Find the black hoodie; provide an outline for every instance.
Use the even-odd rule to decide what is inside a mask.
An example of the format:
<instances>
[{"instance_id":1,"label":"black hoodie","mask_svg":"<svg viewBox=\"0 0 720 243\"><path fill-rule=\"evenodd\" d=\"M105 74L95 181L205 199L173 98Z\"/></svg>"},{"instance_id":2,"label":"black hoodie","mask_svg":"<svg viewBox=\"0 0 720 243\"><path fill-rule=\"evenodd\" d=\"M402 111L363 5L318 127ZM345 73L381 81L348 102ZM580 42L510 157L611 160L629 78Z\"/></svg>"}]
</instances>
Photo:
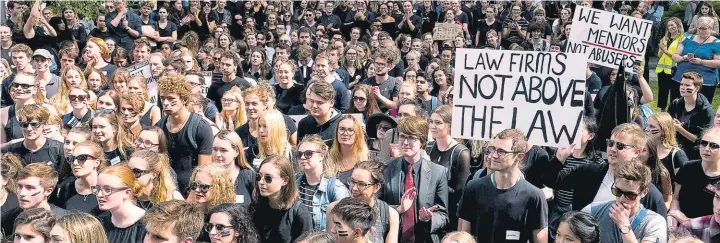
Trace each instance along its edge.
<instances>
[{"instance_id":1,"label":"black hoodie","mask_svg":"<svg viewBox=\"0 0 720 243\"><path fill-rule=\"evenodd\" d=\"M686 153L690 160L700 159L700 154L696 146L702 132L710 127L711 127L714 116L713 108L711 104L704 95L698 93L695 106L691 111L685 111L685 101L683 97L677 98L671 102L667 111L673 118L683 122L682 127L689 132L698 137L698 140L694 141L690 141L679 133L677 133L676 138L679 144Z\"/></svg>"}]
</instances>

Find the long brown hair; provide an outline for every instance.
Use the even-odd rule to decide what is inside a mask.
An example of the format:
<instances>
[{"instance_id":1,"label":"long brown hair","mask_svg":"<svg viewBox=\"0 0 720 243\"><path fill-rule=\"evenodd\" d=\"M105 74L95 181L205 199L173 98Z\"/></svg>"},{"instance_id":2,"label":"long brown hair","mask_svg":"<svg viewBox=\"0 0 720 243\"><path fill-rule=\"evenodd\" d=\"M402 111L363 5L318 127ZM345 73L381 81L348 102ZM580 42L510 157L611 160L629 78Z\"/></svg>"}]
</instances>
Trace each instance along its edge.
<instances>
[{"instance_id":1,"label":"long brown hair","mask_svg":"<svg viewBox=\"0 0 720 243\"><path fill-rule=\"evenodd\" d=\"M286 210L291 208L295 202L299 199L299 195L297 187L295 182L294 171L293 167L289 160L283 156L271 156L262 161L259 167L260 168L265 165L269 164L276 167L280 172L280 177L288 181L286 185L282 187L278 193L280 193L280 201L278 204L280 208ZM257 202L260 197L259 190L253 190L253 201ZM258 182L256 180L255 184L255 188L259 188Z\"/></svg>"},{"instance_id":2,"label":"long brown hair","mask_svg":"<svg viewBox=\"0 0 720 243\"><path fill-rule=\"evenodd\" d=\"M347 114L358 113L362 113L365 120L367 120L370 115L381 112L380 108L379 108L377 99L370 86L366 84L358 84L353 88L351 98L350 108L346 112ZM354 95L357 91L361 91L365 93L367 97L366 102L366 107L364 111L359 111L352 100Z\"/></svg>"}]
</instances>

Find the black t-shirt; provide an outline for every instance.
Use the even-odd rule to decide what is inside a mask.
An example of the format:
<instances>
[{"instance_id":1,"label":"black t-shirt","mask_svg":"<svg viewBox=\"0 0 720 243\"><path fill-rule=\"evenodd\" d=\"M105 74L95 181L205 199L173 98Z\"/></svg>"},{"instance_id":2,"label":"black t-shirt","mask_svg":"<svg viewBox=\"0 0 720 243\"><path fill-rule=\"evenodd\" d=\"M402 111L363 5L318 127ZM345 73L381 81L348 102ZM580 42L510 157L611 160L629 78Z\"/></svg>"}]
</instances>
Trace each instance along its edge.
<instances>
[{"instance_id":1,"label":"black t-shirt","mask_svg":"<svg viewBox=\"0 0 720 243\"><path fill-rule=\"evenodd\" d=\"M257 174L253 170L249 169L241 169L236 179L235 184L236 203L240 204L247 208L250 204L252 200L252 195Z\"/></svg>"},{"instance_id":2,"label":"black t-shirt","mask_svg":"<svg viewBox=\"0 0 720 243\"><path fill-rule=\"evenodd\" d=\"M111 220L112 214L109 212L105 212L98 216L99 220L103 226L109 243L142 243L146 234L145 225L144 220L139 220L130 226L126 228L119 228L114 225Z\"/></svg>"},{"instance_id":3,"label":"black t-shirt","mask_svg":"<svg viewBox=\"0 0 720 243\"><path fill-rule=\"evenodd\" d=\"M524 170L525 179L533 185L538 188L544 188L543 183L542 176L544 173L546 166L549 164L550 160L548 153L545 150L538 146L533 146L525 155L523 161L524 165L523 172Z\"/></svg>"},{"instance_id":4,"label":"black t-shirt","mask_svg":"<svg viewBox=\"0 0 720 243\"><path fill-rule=\"evenodd\" d=\"M252 84L243 78L237 76L232 82L226 82L222 81L222 78L218 80L213 80L213 81L208 89L207 98L213 101L217 107L219 111L222 111L222 105L221 101L223 94L229 90L233 87L236 86L244 90L252 86Z\"/></svg>"},{"instance_id":5,"label":"black t-shirt","mask_svg":"<svg viewBox=\"0 0 720 243\"><path fill-rule=\"evenodd\" d=\"M51 203L68 210L73 210L88 213L94 215L99 215L101 212L98 207L97 197L94 194L90 193L86 195L81 195L77 193L75 182L77 179L73 176L71 176L66 178L58 184L48 200Z\"/></svg>"},{"instance_id":6,"label":"black t-shirt","mask_svg":"<svg viewBox=\"0 0 720 243\"><path fill-rule=\"evenodd\" d=\"M127 147L124 149L125 155L123 156L118 147L114 150L108 152L104 152L106 160L107 160L109 164L113 165L123 161L128 161L133 151L131 148Z\"/></svg>"},{"instance_id":7,"label":"black t-shirt","mask_svg":"<svg viewBox=\"0 0 720 243\"><path fill-rule=\"evenodd\" d=\"M303 92L306 86L296 83L288 89L284 89L278 84L274 85L275 92L276 104L277 109L284 113L288 113L288 112L292 106L301 105L300 97L304 96Z\"/></svg>"},{"instance_id":8,"label":"black t-shirt","mask_svg":"<svg viewBox=\"0 0 720 243\"><path fill-rule=\"evenodd\" d=\"M12 234L14 230L14 221L18 214L22 211L19 206L19 202L17 196L13 193L8 193L5 201L0 208L1 212L0 222L1 222L3 233L3 235L8 236Z\"/></svg>"},{"instance_id":9,"label":"black t-shirt","mask_svg":"<svg viewBox=\"0 0 720 243\"><path fill-rule=\"evenodd\" d=\"M49 162L54 168L58 168L58 165L63 161L64 155L64 147L63 143L56 140L51 139L47 139L45 144L38 150L33 153L24 146L23 142L19 142L9 145L1 151L4 153L14 153L18 155L21 159L23 166L36 162Z\"/></svg>"},{"instance_id":10,"label":"black t-shirt","mask_svg":"<svg viewBox=\"0 0 720 243\"><path fill-rule=\"evenodd\" d=\"M6 49L0 47L0 58L4 59L10 64L12 64L12 58L11 60L10 49L16 44L13 42L10 47Z\"/></svg>"},{"instance_id":11,"label":"black t-shirt","mask_svg":"<svg viewBox=\"0 0 720 243\"><path fill-rule=\"evenodd\" d=\"M213 135L210 125L201 117L197 114L191 114L186 123L177 133L171 133L166 126L165 119L161 120L160 126L166 135L168 152L172 169L176 172L178 181L178 188L183 189L188 187L191 172L198 164L198 155L211 155Z\"/></svg>"},{"instance_id":12,"label":"black t-shirt","mask_svg":"<svg viewBox=\"0 0 720 243\"><path fill-rule=\"evenodd\" d=\"M599 76L598 76L594 71L590 77L586 79L586 91L592 94L597 94L599 93L601 88L602 82Z\"/></svg>"},{"instance_id":13,"label":"black t-shirt","mask_svg":"<svg viewBox=\"0 0 720 243\"><path fill-rule=\"evenodd\" d=\"M258 202L251 205L250 214L252 215L253 221L262 242L285 243L295 242L298 237L303 233L310 230L314 227L312 213L302 206L300 201L296 200L290 209L274 209L268 206L267 198L260 198Z\"/></svg>"},{"instance_id":14,"label":"black t-shirt","mask_svg":"<svg viewBox=\"0 0 720 243\"><path fill-rule=\"evenodd\" d=\"M665 157L661 159L662 163L669 172L671 181L672 186L674 191L674 185L676 181L676 176L679 169L683 167L690 162L686 154L682 149L676 148L675 152L672 152Z\"/></svg>"},{"instance_id":15,"label":"black t-shirt","mask_svg":"<svg viewBox=\"0 0 720 243\"><path fill-rule=\"evenodd\" d=\"M314 117L309 115L302 119L298 123L297 138L300 140L306 136L314 134L319 134L326 144L331 145L334 138L334 133L335 127L337 122L341 116L339 112L333 111L335 113L325 124L319 125Z\"/></svg>"},{"instance_id":16,"label":"black t-shirt","mask_svg":"<svg viewBox=\"0 0 720 243\"><path fill-rule=\"evenodd\" d=\"M177 31L178 27L173 23L174 22L168 21L166 26L164 27L166 28L161 28L159 22L155 22L154 28L158 31L160 36L163 37L170 37L172 36L172 32ZM179 35L178 38L180 37Z\"/></svg>"},{"instance_id":17,"label":"black t-shirt","mask_svg":"<svg viewBox=\"0 0 720 243\"><path fill-rule=\"evenodd\" d=\"M548 227L548 206L541 191L526 181L521 179L512 188L504 190L497 189L491 181L491 175L469 181L458 207L457 216L462 219L470 222L472 226L471 231L477 242L528 242L532 237L532 231Z\"/></svg>"},{"instance_id":18,"label":"black t-shirt","mask_svg":"<svg viewBox=\"0 0 720 243\"><path fill-rule=\"evenodd\" d=\"M500 36L502 33L502 23L499 19L495 19L495 20L492 24L488 24L484 18L482 19L478 19L477 25L478 30L480 34L477 36L479 37L478 46L483 46L487 45L487 38L486 34L490 29L495 30Z\"/></svg>"},{"instance_id":19,"label":"black t-shirt","mask_svg":"<svg viewBox=\"0 0 720 243\"><path fill-rule=\"evenodd\" d=\"M110 35L109 30L104 32L101 32L99 29L95 28L91 30L89 34L90 37L94 37L99 38L104 40L110 37Z\"/></svg>"},{"instance_id":20,"label":"black t-shirt","mask_svg":"<svg viewBox=\"0 0 720 243\"><path fill-rule=\"evenodd\" d=\"M372 86L377 86L379 89L382 96L390 100L393 100L393 98L398 96L401 82L397 79L391 76L382 83L378 84L375 77L371 77L366 79L362 83ZM384 104L379 102L379 106L383 111L387 111L388 109Z\"/></svg>"},{"instance_id":21,"label":"black t-shirt","mask_svg":"<svg viewBox=\"0 0 720 243\"><path fill-rule=\"evenodd\" d=\"M714 185L720 181L720 176L710 177L705 174L700 160L696 160L690 162L680 169L676 176L676 182L681 186L680 189L679 202L680 210L689 218L694 218L713 214Z\"/></svg>"}]
</instances>

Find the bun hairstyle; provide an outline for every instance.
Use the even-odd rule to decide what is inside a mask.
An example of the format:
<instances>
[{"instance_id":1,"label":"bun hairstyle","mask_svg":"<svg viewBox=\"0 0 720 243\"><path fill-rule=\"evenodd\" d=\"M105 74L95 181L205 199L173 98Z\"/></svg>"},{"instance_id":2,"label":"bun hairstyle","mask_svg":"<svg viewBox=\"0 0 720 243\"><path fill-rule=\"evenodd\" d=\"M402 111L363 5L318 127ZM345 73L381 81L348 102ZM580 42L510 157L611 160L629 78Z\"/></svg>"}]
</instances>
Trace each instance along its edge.
<instances>
[{"instance_id":1,"label":"bun hairstyle","mask_svg":"<svg viewBox=\"0 0 720 243\"><path fill-rule=\"evenodd\" d=\"M107 167L101 171L101 173L110 175L114 176L118 178L132 191L133 195L132 201L136 197L141 194L142 187L139 184L136 178L130 168L122 164L118 164Z\"/></svg>"}]
</instances>

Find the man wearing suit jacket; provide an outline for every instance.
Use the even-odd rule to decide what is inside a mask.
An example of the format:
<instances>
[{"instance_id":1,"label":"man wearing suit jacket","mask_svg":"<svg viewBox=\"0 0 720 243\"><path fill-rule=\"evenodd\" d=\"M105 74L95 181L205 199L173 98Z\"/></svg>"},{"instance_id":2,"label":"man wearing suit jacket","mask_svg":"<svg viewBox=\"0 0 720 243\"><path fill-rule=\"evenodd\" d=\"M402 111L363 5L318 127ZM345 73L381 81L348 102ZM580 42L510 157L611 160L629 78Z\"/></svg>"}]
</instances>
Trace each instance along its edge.
<instances>
[{"instance_id":1,"label":"man wearing suit jacket","mask_svg":"<svg viewBox=\"0 0 720 243\"><path fill-rule=\"evenodd\" d=\"M457 215L459 219L458 230L467 232L474 236L477 242L525 242L548 243L548 207L543 192L524 179L518 167L522 165L528 145L522 132L515 129L507 129L497 134L491 141L489 145L483 152L489 159L487 167L494 172L487 176L471 180L467 185L458 206Z\"/></svg>"},{"instance_id":2,"label":"man wearing suit jacket","mask_svg":"<svg viewBox=\"0 0 720 243\"><path fill-rule=\"evenodd\" d=\"M428 138L428 125L425 119L417 116L402 119L398 124L399 137L398 141L401 148L401 156L389 160L385 172L386 180L378 194L380 199L386 202L398 211L401 218L400 237L399 242L431 242L436 243L441 242L438 233L442 232L449 220L447 209L448 203L448 172L447 168L433 163L423 156L424 147Z\"/></svg>"}]
</instances>

